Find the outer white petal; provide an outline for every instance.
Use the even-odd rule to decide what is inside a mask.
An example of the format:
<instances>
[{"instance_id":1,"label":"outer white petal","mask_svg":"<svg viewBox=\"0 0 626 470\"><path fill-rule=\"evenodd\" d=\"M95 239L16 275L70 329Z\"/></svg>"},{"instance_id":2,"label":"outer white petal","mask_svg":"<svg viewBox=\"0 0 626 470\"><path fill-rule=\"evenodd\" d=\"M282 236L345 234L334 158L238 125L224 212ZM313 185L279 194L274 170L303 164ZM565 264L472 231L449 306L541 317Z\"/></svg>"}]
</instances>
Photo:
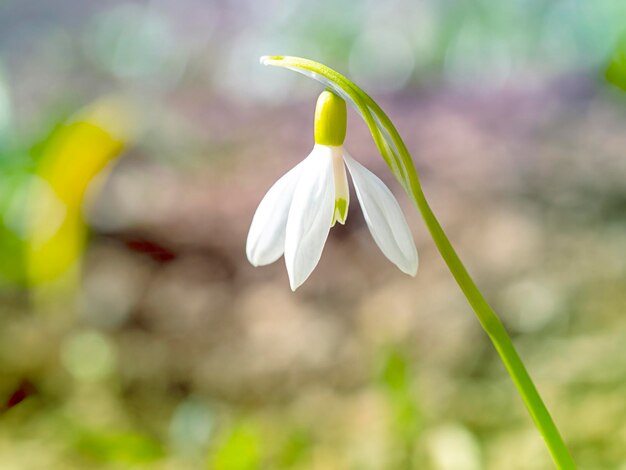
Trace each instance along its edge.
<instances>
[{"instance_id":1,"label":"outer white petal","mask_svg":"<svg viewBox=\"0 0 626 470\"><path fill-rule=\"evenodd\" d=\"M332 153L329 147L316 145L313 151L302 164L302 173L294 194L287 222L285 244L285 261L292 290L300 286L309 276L319 261L325 243L330 229L334 210L335 198Z\"/></svg>"},{"instance_id":2,"label":"outer white petal","mask_svg":"<svg viewBox=\"0 0 626 470\"><path fill-rule=\"evenodd\" d=\"M362 208L367 225L375 241L385 256L404 272L414 276L418 267L418 257L412 235L398 203L391 192L380 179L346 153L344 153L345 162L352 177L358 199Z\"/></svg>"},{"instance_id":3,"label":"outer white petal","mask_svg":"<svg viewBox=\"0 0 626 470\"><path fill-rule=\"evenodd\" d=\"M246 246L246 252L249 262L255 266L267 265L277 260L284 253L285 234L289 209L301 172L303 161L278 180L269 190L261 201L254 215L249 231Z\"/></svg>"}]
</instances>

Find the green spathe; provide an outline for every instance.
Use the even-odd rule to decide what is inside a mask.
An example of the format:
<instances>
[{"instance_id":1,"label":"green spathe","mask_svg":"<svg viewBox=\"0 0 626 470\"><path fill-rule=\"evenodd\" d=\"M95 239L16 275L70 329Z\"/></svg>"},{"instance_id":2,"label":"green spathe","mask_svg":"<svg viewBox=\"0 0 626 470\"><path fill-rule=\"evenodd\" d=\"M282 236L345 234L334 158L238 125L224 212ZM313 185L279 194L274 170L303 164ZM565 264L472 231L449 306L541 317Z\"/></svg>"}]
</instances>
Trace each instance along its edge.
<instances>
[{"instance_id":1,"label":"green spathe","mask_svg":"<svg viewBox=\"0 0 626 470\"><path fill-rule=\"evenodd\" d=\"M342 146L346 137L347 115L346 104L344 100L329 90L325 90L320 95L317 101L315 113L315 120L314 133L315 143L320 145L335 146Z\"/></svg>"}]
</instances>

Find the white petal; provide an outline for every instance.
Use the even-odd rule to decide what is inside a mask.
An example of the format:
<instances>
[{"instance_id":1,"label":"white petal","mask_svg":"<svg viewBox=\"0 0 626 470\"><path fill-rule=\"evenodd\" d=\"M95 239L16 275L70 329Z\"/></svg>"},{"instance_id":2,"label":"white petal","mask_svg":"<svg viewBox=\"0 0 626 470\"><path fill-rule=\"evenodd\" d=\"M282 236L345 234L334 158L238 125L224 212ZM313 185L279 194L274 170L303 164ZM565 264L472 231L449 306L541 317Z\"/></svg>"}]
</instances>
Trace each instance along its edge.
<instances>
[{"instance_id":1,"label":"white petal","mask_svg":"<svg viewBox=\"0 0 626 470\"><path fill-rule=\"evenodd\" d=\"M303 161L278 180L269 190L261 201L255 213L249 230L246 247L246 251L249 262L255 266L267 265L277 260L284 253L285 234L288 214L294 192L300 176Z\"/></svg>"},{"instance_id":2,"label":"white petal","mask_svg":"<svg viewBox=\"0 0 626 470\"><path fill-rule=\"evenodd\" d=\"M300 286L309 276L319 261L326 240L330 229L334 210L335 198L332 152L329 147L316 145L313 151L302 164L302 174L294 194L287 222L285 245L285 260L292 291Z\"/></svg>"},{"instance_id":3,"label":"white petal","mask_svg":"<svg viewBox=\"0 0 626 470\"><path fill-rule=\"evenodd\" d=\"M418 257L412 235L398 203L391 192L380 179L344 152L344 158L349 171L352 177L358 199L360 203L369 229L375 241L385 256L404 272L414 276L418 267Z\"/></svg>"}]
</instances>

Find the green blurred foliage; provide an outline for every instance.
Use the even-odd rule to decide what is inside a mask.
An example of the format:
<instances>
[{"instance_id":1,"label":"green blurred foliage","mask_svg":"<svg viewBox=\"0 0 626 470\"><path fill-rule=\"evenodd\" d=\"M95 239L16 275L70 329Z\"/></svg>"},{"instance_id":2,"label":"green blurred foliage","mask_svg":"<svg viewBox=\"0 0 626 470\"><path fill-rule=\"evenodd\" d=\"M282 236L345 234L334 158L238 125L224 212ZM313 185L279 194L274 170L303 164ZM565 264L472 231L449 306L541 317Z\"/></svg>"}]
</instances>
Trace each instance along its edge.
<instances>
[{"instance_id":1,"label":"green blurred foliage","mask_svg":"<svg viewBox=\"0 0 626 470\"><path fill-rule=\"evenodd\" d=\"M392 422L392 428L390 432L398 449L392 453L395 457L392 464L393 468L402 469L409 469L417 467L415 445L423 428L423 424L415 382L417 378L417 372L412 366L412 361L397 347L390 347L383 355L383 363L380 378L381 384L386 392L391 410Z\"/></svg>"},{"instance_id":2,"label":"green blurred foliage","mask_svg":"<svg viewBox=\"0 0 626 470\"><path fill-rule=\"evenodd\" d=\"M137 433L129 432L108 432L82 431L77 436L75 446L78 452L85 457L101 463L120 464L128 465L143 464L157 461L165 455L160 443L146 436Z\"/></svg>"},{"instance_id":3,"label":"green blurred foliage","mask_svg":"<svg viewBox=\"0 0 626 470\"><path fill-rule=\"evenodd\" d=\"M208 468L218 470L255 470L261 468L263 447L261 433L254 424L241 422L235 425L231 431L226 436L224 441L216 447L211 456Z\"/></svg>"},{"instance_id":4,"label":"green blurred foliage","mask_svg":"<svg viewBox=\"0 0 626 470\"><path fill-rule=\"evenodd\" d=\"M626 91L626 36L624 36L618 43L615 49L606 69L605 75L608 82Z\"/></svg>"}]
</instances>

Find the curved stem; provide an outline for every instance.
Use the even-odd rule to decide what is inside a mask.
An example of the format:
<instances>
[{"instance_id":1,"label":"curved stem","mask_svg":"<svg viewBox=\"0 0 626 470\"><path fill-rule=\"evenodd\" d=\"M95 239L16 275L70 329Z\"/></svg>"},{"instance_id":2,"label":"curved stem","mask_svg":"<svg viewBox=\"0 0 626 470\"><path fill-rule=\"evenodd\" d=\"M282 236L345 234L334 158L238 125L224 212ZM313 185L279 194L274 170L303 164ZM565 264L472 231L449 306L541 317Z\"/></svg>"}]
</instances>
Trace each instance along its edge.
<instances>
[{"instance_id":1,"label":"curved stem","mask_svg":"<svg viewBox=\"0 0 626 470\"><path fill-rule=\"evenodd\" d=\"M558 430L536 388L500 319L484 298L465 268L431 209L420 186L414 184L411 189L415 202L440 253L496 349L518 390L532 418L543 437L551 453L555 463L559 469L568 470L577 468Z\"/></svg>"}]
</instances>

